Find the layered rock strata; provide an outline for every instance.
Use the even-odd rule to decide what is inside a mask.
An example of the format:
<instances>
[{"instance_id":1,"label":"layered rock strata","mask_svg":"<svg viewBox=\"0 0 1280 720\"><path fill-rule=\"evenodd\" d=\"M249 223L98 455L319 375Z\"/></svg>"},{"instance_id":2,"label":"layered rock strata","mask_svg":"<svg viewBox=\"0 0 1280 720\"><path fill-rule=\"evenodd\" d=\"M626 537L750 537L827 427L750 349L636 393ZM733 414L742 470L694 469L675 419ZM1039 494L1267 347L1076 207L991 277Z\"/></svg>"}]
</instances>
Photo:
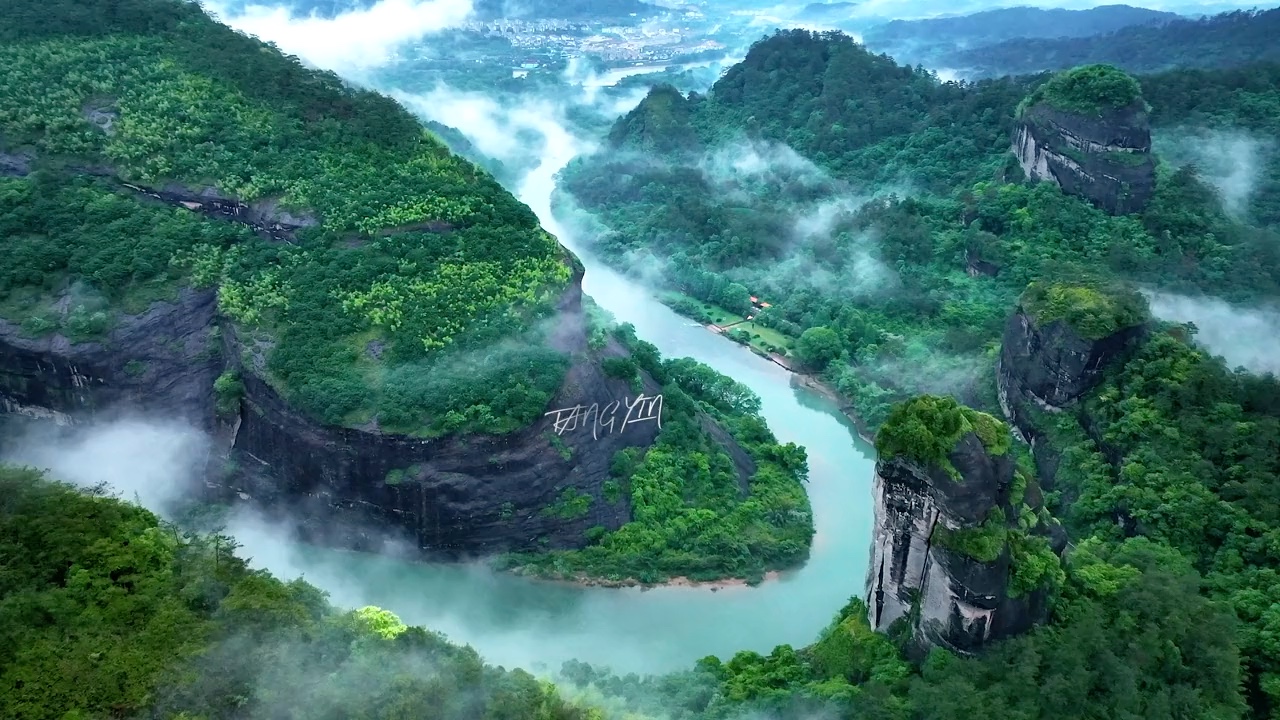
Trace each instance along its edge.
<instances>
[{"instance_id":1,"label":"layered rock strata","mask_svg":"<svg viewBox=\"0 0 1280 720\"><path fill-rule=\"evenodd\" d=\"M1139 100L1126 107L1107 111L1096 117L1062 111L1042 101L1023 110L1015 130L1012 147L1028 179L1055 183L1065 192L1085 199L1114 216L1142 211L1149 202L1155 189L1155 161L1151 153L1151 133L1145 108Z\"/></svg>"},{"instance_id":2,"label":"layered rock strata","mask_svg":"<svg viewBox=\"0 0 1280 720\"><path fill-rule=\"evenodd\" d=\"M1135 324L1098 339L1086 338L1063 319L1041 324L1023 306L1019 306L1006 324L996 368L998 397L1005 416L1012 424L1019 437L1031 445L1041 485L1053 490L1058 458L1045 444L1042 432L1036 427L1035 412L1058 413L1073 405L1101 381L1104 371L1142 338L1146 331L1145 324Z\"/></svg>"}]
</instances>

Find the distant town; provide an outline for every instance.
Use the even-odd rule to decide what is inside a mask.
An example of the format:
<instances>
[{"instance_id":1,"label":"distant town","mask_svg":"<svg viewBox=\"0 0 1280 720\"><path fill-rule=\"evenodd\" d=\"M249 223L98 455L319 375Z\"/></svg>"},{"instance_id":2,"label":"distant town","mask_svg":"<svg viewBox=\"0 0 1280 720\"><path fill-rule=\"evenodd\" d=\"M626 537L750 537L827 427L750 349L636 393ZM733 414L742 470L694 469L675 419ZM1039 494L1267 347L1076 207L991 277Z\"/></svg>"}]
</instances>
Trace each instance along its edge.
<instances>
[{"instance_id":1,"label":"distant town","mask_svg":"<svg viewBox=\"0 0 1280 720\"><path fill-rule=\"evenodd\" d=\"M669 62L724 51L726 45L708 36L716 31L718 26L709 26L704 15L699 11L681 9L656 18L648 18L631 23L615 18L608 23L555 19L522 20L508 19L469 23L460 29L489 38L501 38L516 48L529 51L529 56L512 69L516 74L540 67L545 58L564 59L576 57L594 57L610 65L627 65Z\"/></svg>"}]
</instances>

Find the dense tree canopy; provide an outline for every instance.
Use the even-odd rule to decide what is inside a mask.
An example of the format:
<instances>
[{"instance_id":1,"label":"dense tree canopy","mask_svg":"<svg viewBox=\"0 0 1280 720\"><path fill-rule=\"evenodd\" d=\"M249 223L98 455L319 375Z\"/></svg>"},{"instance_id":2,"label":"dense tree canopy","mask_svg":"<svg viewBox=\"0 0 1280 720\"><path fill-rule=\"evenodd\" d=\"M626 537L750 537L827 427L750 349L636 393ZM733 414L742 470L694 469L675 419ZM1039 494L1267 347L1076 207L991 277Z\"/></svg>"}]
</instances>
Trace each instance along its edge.
<instances>
[{"instance_id":1,"label":"dense tree canopy","mask_svg":"<svg viewBox=\"0 0 1280 720\"><path fill-rule=\"evenodd\" d=\"M393 614L374 607L342 612L329 604L321 591L300 580L286 583L248 567L229 537L192 535L162 522L143 509L97 492L86 493L51 481L30 470L0 467L0 700L0 716L33 720L85 717L246 718L532 718L552 720L599 718L600 714L570 706L550 687L523 671L486 666L474 650L449 643L438 633L402 624Z\"/></svg>"},{"instance_id":2,"label":"dense tree canopy","mask_svg":"<svg viewBox=\"0 0 1280 720\"><path fill-rule=\"evenodd\" d=\"M474 362L470 354L503 338L521 335L551 309L572 274L572 262L531 212L483 172L451 152L393 100L349 88L333 75L302 68L297 60L207 19L195 4L166 0L96 1L66 11L23 0L0 9L5 34L0 37L0 151L34 156L34 174L0 180L0 227L14 259L0 278L6 317L39 334L73 324L82 330L106 330L115 311L136 311L184 283L217 287L221 310L265 347L268 377L295 404L324 422L355 424L377 417L390 430L435 434L467 428L501 432L526 425L538 416L561 380L565 364L535 336L521 338L520 348L487 359L486 384L463 394L401 382L429 367L444 368ZM158 210L112 180L79 177L78 168L103 167L124 182L161 189L172 182L315 221L288 242L268 242L240 228L176 210ZM102 318L88 325L54 309L71 292L103 298L103 307L83 306ZM445 422L450 411L466 421Z\"/></svg>"},{"instance_id":3,"label":"dense tree canopy","mask_svg":"<svg viewBox=\"0 0 1280 720\"><path fill-rule=\"evenodd\" d=\"M761 42L707 94L688 96L689 126L700 142L659 157L628 154L629 133L615 128L615 147L567 168L560 206L567 217L605 227L597 247L606 258L653 256L681 311L730 323L736 311L719 303L728 283L739 284L769 306L756 306L743 341L781 346L796 356L832 331L842 347L824 374L878 433L877 450L940 466L963 432L982 430L956 401L998 413L992 369L1002 329L1019 302L1043 321L1064 320L1086 336L1099 337L1142 320L1147 311L1133 284L1256 304L1280 298L1279 165L1262 153L1250 195L1232 208L1210 174L1163 162L1152 203L1138 215L1112 217L1046 183L1027 184L1007 153L1016 107L1034 91L1115 106L1133 101L1140 84L1158 142L1214 132L1261 139L1275 134L1280 78L1269 64L1229 70L1177 70L1133 79L1109 67L1061 75L950 84L871 55L839 35L787 31ZM1275 379L1232 370L1194 345L1195 328L1159 324L1077 409L1035 419L1043 477L1030 478L1072 536L1052 623L973 660L938 653L899 676L892 662L848 675L851 685L826 676L828 634L811 648L704 662L690 675L657 679L595 678L645 707L645 693L658 693L693 717L731 717L750 706L797 718L834 706L837 718L1273 717L1280 699L1271 607L1276 601L1274 479L1280 471L1280 388ZM985 526L960 542L973 558L990 554ZM871 647L849 650L857 658L884 658ZM843 81L860 85L854 98L837 93ZM834 73L838 61L859 67L855 73Z\"/></svg>"}]
</instances>

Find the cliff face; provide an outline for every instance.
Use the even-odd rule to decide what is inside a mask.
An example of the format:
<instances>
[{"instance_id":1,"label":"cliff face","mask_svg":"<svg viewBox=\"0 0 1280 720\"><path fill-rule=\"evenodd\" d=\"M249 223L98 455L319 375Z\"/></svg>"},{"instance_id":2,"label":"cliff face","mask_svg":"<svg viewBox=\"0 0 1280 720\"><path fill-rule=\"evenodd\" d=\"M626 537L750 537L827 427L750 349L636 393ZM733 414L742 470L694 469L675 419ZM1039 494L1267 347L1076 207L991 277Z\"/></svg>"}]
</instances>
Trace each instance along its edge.
<instances>
[{"instance_id":1,"label":"cliff face","mask_svg":"<svg viewBox=\"0 0 1280 720\"><path fill-rule=\"evenodd\" d=\"M965 433L948 458L961 477L958 481L939 466L926 466L902 457L883 457L877 462L875 481L875 526L867 583L869 618L872 628L883 631L900 618L907 618L917 652L936 645L961 654L972 654L990 642L1025 631L1046 617L1046 592L1036 591L1017 597L1010 590L1012 556L1008 543L1000 544L998 553L978 560L954 538L980 531L997 535L1016 527L1017 513L1011 500L1016 465L1008 455L991 455L975 433Z\"/></svg>"},{"instance_id":2,"label":"cliff face","mask_svg":"<svg viewBox=\"0 0 1280 720\"><path fill-rule=\"evenodd\" d=\"M389 535L431 553L449 556L584 546L584 531L597 525L613 531L631 518L628 494L607 498L604 491L614 453L626 447L649 447L658 434L661 405L652 400L662 389L642 373L642 402L628 382L607 377L600 368L601 357L628 355L615 341L600 351L589 351L579 272L560 299L551 345L573 359L565 380L548 410L580 407L580 414L550 412L527 429L501 436L475 434L428 439L322 425L294 410L265 380L260 367L241 365L245 354L234 326L218 315L215 292L183 290L176 302L156 303L142 315L122 317L100 342L73 342L61 334L31 339L15 324L0 320L0 411L67 424L89 417L100 418L133 412L182 421L220 436L229 461L207 476L210 497L253 504L297 523L305 538L369 550ZM215 218L242 223L279 241L289 241L293 231L314 221L281 213L270 203L249 205L216 194L129 186L135 192ZM231 418L216 418L213 383L228 368L238 369L245 387L238 411ZM722 428L703 415L702 424L735 461L744 495L755 464ZM2 157L11 172L25 172L13 155Z\"/></svg>"},{"instance_id":3,"label":"cliff face","mask_svg":"<svg viewBox=\"0 0 1280 720\"><path fill-rule=\"evenodd\" d=\"M320 425L297 412L251 368L240 367L245 389L238 416L224 423L215 422L213 381L226 367L223 358L241 358L234 326L220 326L213 292L184 291L176 303L158 303L142 315L124 318L101 342L72 343L60 334L35 340L24 337L15 325L0 322L0 410L69 424L79 418L137 411L185 421L227 436L234 471L209 476L211 495L242 501L296 520L305 538L368 550L390 534L429 552L446 556L581 546L585 529L598 525L613 530L629 520L630 505L625 493L611 500L602 493L613 456L619 449L652 445L659 429L656 418L623 425L637 394L627 382L604 376L598 358L587 354L581 287L576 281L560 300L561 321L552 343L575 359L550 409L598 406L597 415L557 426L554 413L519 432L501 436L471 435L426 439ZM586 512L569 512L556 502L567 491L591 498ZM732 444L743 480L752 470L749 457ZM647 375L642 392L651 398L662 391ZM614 343L601 351L604 356L623 356L627 351ZM642 404L630 415L633 419L661 407Z\"/></svg>"},{"instance_id":4,"label":"cliff face","mask_svg":"<svg viewBox=\"0 0 1280 720\"><path fill-rule=\"evenodd\" d=\"M315 541L367 549L390 528L399 528L405 540L437 554L453 556L509 551L582 546L584 530L597 525L613 531L630 519L630 505L625 493L613 502L602 493L614 453L626 447L651 445L659 429L655 420L621 426L627 415L626 403L637 396L626 382L604 376L596 359L587 357L580 287L576 282L561 302L561 321L555 341L560 350L575 354L575 360L550 409L599 406L599 414L586 422L564 424L557 435L555 415L548 416L526 429L504 436L472 435L425 439L319 425L290 408L272 387L244 367L245 391L233 445L241 469L224 486L260 507L290 511L305 536ZM547 511L567 489L591 497L588 511L580 516L564 517ZM649 397L661 389L646 376L643 391ZM622 347L609 346L605 355L624 355ZM617 413L609 413L608 405L618 401ZM566 449L552 445L556 436ZM604 427L612 415L615 428Z\"/></svg>"},{"instance_id":5,"label":"cliff face","mask_svg":"<svg viewBox=\"0 0 1280 720\"><path fill-rule=\"evenodd\" d=\"M40 418L54 418L63 423L71 422L70 413L87 411L100 414L135 410L183 420L202 428L209 425L214 403L210 388L222 367L215 329L216 298L214 292L183 290L175 303L158 303L140 315L126 317L100 341L76 343L59 334L34 339L26 337L17 325L0 319L0 410Z\"/></svg>"},{"instance_id":6,"label":"cliff face","mask_svg":"<svg viewBox=\"0 0 1280 720\"><path fill-rule=\"evenodd\" d=\"M1022 439L1031 443L1041 483L1051 490L1058 459L1045 445L1040 433L1036 428L1031 414L1032 408L1051 413L1060 412L1074 403L1099 383L1107 366L1140 340L1147 328L1141 324L1123 328L1103 338L1092 340L1084 337L1062 320L1040 325L1020 306L1006 324L996 370L999 401L1003 411Z\"/></svg>"},{"instance_id":7,"label":"cliff face","mask_svg":"<svg viewBox=\"0 0 1280 720\"><path fill-rule=\"evenodd\" d=\"M1025 109L1015 131L1012 148L1028 178L1055 183L1065 192L1088 200L1110 214L1119 215L1141 211L1151 199L1155 183L1155 163L1151 152L1151 136L1147 116L1140 102L1093 117L1064 112L1041 102Z\"/></svg>"}]
</instances>

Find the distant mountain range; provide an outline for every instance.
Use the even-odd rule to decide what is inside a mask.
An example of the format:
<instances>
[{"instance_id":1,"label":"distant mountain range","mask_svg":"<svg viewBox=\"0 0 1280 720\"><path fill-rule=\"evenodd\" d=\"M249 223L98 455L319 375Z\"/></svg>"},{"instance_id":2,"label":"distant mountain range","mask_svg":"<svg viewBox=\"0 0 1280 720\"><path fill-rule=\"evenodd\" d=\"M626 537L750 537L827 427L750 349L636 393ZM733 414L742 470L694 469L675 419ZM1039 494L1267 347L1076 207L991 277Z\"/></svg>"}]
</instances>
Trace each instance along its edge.
<instances>
[{"instance_id":1,"label":"distant mountain range","mask_svg":"<svg viewBox=\"0 0 1280 720\"><path fill-rule=\"evenodd\" d=\"M1019 7L990 10L962 16L915 20L897 20L868 28L862 32L864 44L873 51L889 54L903 64L951 67L947 60L958 53L1008 41L1037 42L1044 39L1089 37L1113 32L1128 27L1157 25L1180 19L1178 14L1124 5L1107 5L1084 10L1046 9L1031 7Z\"/></svg>"},{"instance_id":2,"label":"distant mountain range","mask_svg":"<svg viewBox=\"0 0 1280 720\"><path fill-rule=\"evenodd\" d=\"M1082 64L1103 62L1115 64L1131 72L1152 73L1175 68L1228 68L1261 61L1280 61L1280 8L1263 11L1238 11L1199 19L1179 18L1165 22L1124 27L1112 32L1082 37L1039 38L1026 36L974 48L959 50L937 57L937 67L951 68L968 78L991 77L1009 74L1028 74L1071 67Z\"/></svg>"}]
</instances>

